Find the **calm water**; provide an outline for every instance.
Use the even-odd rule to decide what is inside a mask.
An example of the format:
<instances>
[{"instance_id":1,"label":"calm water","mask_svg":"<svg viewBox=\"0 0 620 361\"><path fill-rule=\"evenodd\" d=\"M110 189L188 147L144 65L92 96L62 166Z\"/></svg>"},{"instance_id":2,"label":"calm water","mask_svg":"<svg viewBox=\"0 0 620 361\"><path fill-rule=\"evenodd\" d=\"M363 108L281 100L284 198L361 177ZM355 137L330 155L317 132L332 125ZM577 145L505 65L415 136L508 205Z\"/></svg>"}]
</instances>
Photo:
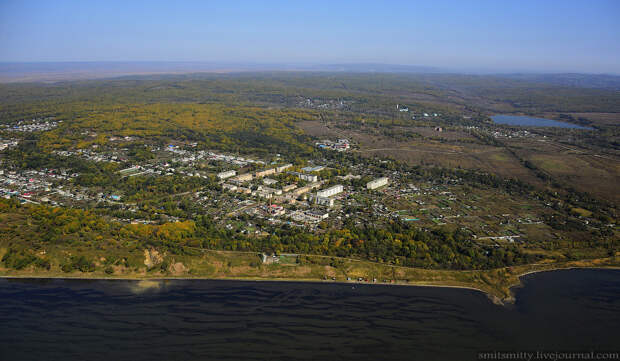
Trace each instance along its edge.
<instances>
[{"instance_id":1,"label":"calm water","mask_svg":"<svg viewBox=\"0 0 620 361\"><path fill-rule=\"evenodd\" d=\"M570 270L526 276L525 287L518 290L516 304L509 308L494 305L480 292L459 289L361 285L217 281L172 281L148 284L129 281L30 280L0 280L0 360L241 360L475 360L477 350L617 350L620 333L620 271L604 270Z\"/></svg>"},{"instance_id":2,"label":"calm water","mask_svg":"<svg viewBox=\"0 0 620 361\"><path fill-rule=\"evenodd\" d=\"M542 127L558 127L563 128L586 129L592 129L592 128L581 126L575 124L553 120L548 119L525 116L505 115L495 115L490 117L495 123L509 125L519 126Z\"/></svg>"}]
</instances>

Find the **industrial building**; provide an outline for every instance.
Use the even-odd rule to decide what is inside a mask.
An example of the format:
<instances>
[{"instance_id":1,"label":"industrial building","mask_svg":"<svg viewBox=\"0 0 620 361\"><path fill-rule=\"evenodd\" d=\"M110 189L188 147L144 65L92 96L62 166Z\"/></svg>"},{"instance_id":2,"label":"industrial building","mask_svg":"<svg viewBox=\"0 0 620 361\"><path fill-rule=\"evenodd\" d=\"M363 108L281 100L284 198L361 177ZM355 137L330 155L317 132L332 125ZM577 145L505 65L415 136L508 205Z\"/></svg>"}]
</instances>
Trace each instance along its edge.
<instances>
[{"instance_id":1,"label":"industrial building","mask_svg":"<svg viewBox=\"0 0 620 361\"><path fill-rule=\"evenodd\" d=\"M268 211L270 215L275 216L280 216L285 214L285 210L282 206L274 204L273 204L268 207Z\"/></svg>"},{"instance_id":2,"label":"industrial building","mask_svg":"<svg viewBox=\"0 0 620 361\"><path fill-rule=\"evenodd\" d=\"M329 213L316 210L314 211L293 211L290 215L293 220L302 222L306 222L317 223L328 218L329 217Z\"/></svg>"},{"instance_id":3,"label":"industrial building","mask_svg":"<svg viewBox=\"0 0 620 361\"><path fill-rule=\"evenodd\" d=\"M307 211L306 210L305 215L313 221L320 221L328 218L329 217L329 213L316 210L314 211Z\"/></svg>"}]
</instances>

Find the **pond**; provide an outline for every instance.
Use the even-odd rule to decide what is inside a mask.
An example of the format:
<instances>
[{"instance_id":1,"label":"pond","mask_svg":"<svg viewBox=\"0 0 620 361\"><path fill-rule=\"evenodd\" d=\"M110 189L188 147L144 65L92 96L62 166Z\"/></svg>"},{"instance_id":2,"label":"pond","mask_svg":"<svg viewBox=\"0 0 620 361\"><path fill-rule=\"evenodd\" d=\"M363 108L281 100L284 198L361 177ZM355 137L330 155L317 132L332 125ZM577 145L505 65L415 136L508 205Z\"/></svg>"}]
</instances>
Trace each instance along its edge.
<instances>
[{"instance_id":1,"label":"pond","mask_svg":"<svg viewBox=\"0 0 620 361\"><path fill-rule=\"evenodd\" d=\"M592 128L570 123L547 119L527 116L507 115L495 115L490 117L495 123L500 124L518 126L541 127L558 127L562 128L583 129L590 130Z\"/></svg>"}]
</instances>

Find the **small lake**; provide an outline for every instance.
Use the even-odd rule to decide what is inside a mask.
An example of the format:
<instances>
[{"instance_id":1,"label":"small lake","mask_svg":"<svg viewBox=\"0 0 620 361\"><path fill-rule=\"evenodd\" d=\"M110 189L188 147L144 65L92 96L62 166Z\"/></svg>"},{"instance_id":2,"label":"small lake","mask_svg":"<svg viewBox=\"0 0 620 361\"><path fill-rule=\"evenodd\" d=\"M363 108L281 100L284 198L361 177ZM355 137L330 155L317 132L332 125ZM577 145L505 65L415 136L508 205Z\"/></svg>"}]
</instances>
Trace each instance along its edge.
<instances>
[{"instance_id":1,"label":"small lake","mask_svg":"<svg viewBox=\"0 0 620 361\"><path fill-rule=\"evenodd\" d=\"M490 117L495 123L500 124L518 126L541 127L557 127L564 128L581 129L590 130L594 128L586 127L570 123L547 119L527 116L507 115L495 115Z\"/></svg>"},{"instance_id":2,"label":"small lake","mask_svg":"<svg viewBox=\"0 0 620 361\"><path fill-rule=\"evenodd\" d=\"M524 287L516 290L517 302L509 307L494 305L483 293L468 289L326 283L262 282L193 280L153 281L29 279L0 279L0 360L322 360L477 360L480 351L618 351L620 334L620 270L594 270L590 269L536 273L524 277Z\"/></svg>"}]
</instances>

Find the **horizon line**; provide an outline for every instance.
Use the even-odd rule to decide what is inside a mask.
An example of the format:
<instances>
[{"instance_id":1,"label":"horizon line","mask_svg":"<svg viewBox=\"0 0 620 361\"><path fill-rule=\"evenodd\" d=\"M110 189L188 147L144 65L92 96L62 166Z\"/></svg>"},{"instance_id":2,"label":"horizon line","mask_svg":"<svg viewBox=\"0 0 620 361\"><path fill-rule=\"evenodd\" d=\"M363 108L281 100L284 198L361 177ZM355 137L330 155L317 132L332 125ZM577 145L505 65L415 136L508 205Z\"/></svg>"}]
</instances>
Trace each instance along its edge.
<instances>
[{"instance_id":1,"label":"horizon line","mask_svg":"<svg viewBox=\"0 0 620 361\"><path fill-rule=\"evenodd\" d=\"M612 72L579 71L573 70L553 70L531 69L500 69L489 67L466 67L462 68L424 65L418 64L389 63L377 62L253 62L198 60L59 60L40 60L28 61L0 60L0 65L18 65L89 64L126 64L137 65L142 64L163 65L167 64L206 65L222 67L230 66L237 67L265 67L273 69L182 69L161 69L156 71L152 69L144 69L145 72L155 73L163 73L167 72L171 74L180 72L187 73L214 72L227 73L255 71L259 72L264 71L301 72L316 71L320 72L357 73L430 73L477 75L506 75L510 74L545 75L553 75L568 74L620 76L620 73ZM383 69L321 69L321 67L356 67L368 66L383 67ZM85 69L57 69L55 71L77 71ZM6 69L0 69L0 73L6 73ZM402 69L385 69L388 67L400 68ZM20 70L28 73L27 69ZM115 69L107 69L111 71Z\"/></svg>"}]
</instances>

